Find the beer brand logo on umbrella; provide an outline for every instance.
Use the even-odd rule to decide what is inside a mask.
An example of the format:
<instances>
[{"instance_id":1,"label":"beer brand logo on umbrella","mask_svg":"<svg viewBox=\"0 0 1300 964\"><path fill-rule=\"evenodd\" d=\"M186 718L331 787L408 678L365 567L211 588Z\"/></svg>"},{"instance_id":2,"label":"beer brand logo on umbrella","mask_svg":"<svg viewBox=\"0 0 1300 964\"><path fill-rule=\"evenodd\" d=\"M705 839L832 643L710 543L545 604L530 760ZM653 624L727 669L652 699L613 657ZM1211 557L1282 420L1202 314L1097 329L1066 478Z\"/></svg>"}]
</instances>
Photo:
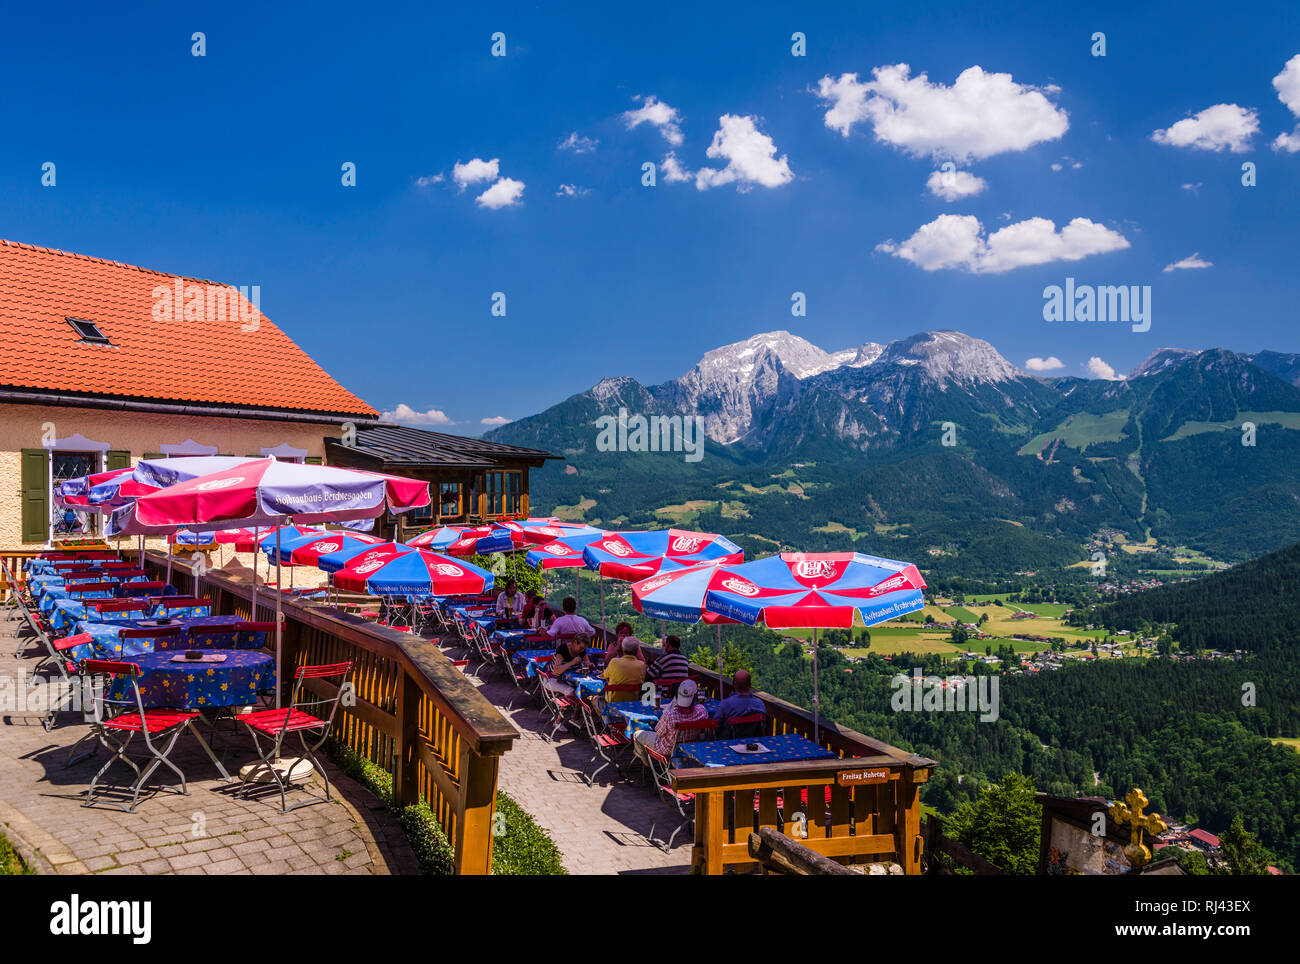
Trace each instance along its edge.
<instances>
[{"instance_id":1,"label":"beer brand logo on umbrella","mask_svg":"<svg viewBox=\"0 0 1300 964\"><path fill-rule=\"evenodd\" d=\"M453 577L464 575L465 571L459 567L451 564L439 564L435 566L434 571L439 575Z\"/></svg>"},{"instance_id":2,"label":"beer brand logo on umbrella","mask_svg":"<svg viewBox=\"0 0 1300 964\"><path fill-rule=\"evenodd\" d=\"M325 542L323 543L317 543L314 547L318 553L323 554L337 551L340 547L340 543L336 542Z\"/></svg>"},{"instance_id":3,"label":"beer brand logo on umbrella","mask_svg":"<svg viewBox=\"0 0 1300 964\"><path fill-rule=\"evenodd\" d=\"M753 583L740 577L730 576L723 579L721 584L722 588L728 591L751 597L756 596L760 593L759 587Z\"/></svg>"},{"instance_id":4,"label":"beer brand logo on umbrella","mask_svg":"<svg viewBox=\"0 0 1300 964\"><path fill-rule=\"evenodd\" d=\"M232 477L228 478L213 480L201 483L195 486L195 491L209 491L226 489L238 485L244 481L244 477Z\"/></svg>"},{"instance_id":5,"label":"beer brand logo on umbrella","mask_svg":"<svg viewBox=\"0 0 1300 964\"><path fill-rule=\"evenodd\" d=\"M673 581L673 577L669 576L665 576L647 582L643 585L641 590L643 594L652 592L663 587Z\"/></svg>"},{"instance_id":6,"label":"beer brand logo on umbrella","mask_svg":"<svg viewBox=\"0 0 1300 964\"><path fill-rule=\"evenodd\" d=\"M384 564L382 560L375 560L364 563L361 565L354 567L354 572L363 574L375 571L380 568Z\"/></svg>"},{"instance_id":7,"label":"beer brand logo on umbrella","mask_svg":"<svg viewBox=\"0 0 1300 964\"><path fill-rule=\"evenodd\" d=\"M832 578L837 574L834 564L827 560L801 560L795 563L795 574L799 577L805 579Z\"/></svg>"},{"instance_id":8,"label":"beer brand logo on umbrella","mask_svg":"<svg viewBox=\"0 0 1300 964\"><path fill-rule=\"evenodd\" d=\"M685 536L678 536L673 539L670 544L670 550L687 554L695 552L700 548L701 542L699 539Z\"/></svg>"},{"instance_id":9,"label":"beer brand logo on umbrella","mask_svg":"<svg viewBox=\"0 0 1300 964\"><path fill-rule=\"evenodd\" d=\"M542 546L543 550L554 555L564 555L569 554L572 550L568 547L561 544L551 544Z\"/></svg>"},{"instance_id":10,"label":"beer brand logo on umbrella","mask_svg":"<svg viewBox=\"0 0 1300 964\"><path fill-rule=\"evenodd\" d=\"M601 544L602 548L614 555L625 558L632 555L633 551L630 547L618 542L609 541Z\"/></svg>"},{"instance_id":11,"label":"beer brand logo on umbrella","mask_svg":"<svg viewBox=\"0 0 1300 964\"><path fill-rule=\"evenodd\" d=\"M898 574L885 580L879 584L870 589L868 595L873 596L879 595L903 588L910 588L910 583L906 576L902 574Z\"/></svg>"}]
</instances>

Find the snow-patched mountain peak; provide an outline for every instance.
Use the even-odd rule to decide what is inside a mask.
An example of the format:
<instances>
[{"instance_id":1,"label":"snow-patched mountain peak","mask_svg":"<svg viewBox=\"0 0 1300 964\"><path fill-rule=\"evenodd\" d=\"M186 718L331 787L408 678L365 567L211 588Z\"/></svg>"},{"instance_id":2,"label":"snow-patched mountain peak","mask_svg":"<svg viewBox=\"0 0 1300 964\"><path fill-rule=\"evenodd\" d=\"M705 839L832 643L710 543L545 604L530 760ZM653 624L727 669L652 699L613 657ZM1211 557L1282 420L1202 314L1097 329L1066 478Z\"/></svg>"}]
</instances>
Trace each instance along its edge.
<instances>
[{"instance_id":1,"label":"snow-patched mountain peak","mask_svg":"<svg viewBox=\"0 0 1300 964\"><path fill-rule=\"evenodd\" d=\"M1157 373L1179 365L1195 357L1199 352L1178 348L1161 348L1154 351L1142 362L1129 373L1128 378L1133 379Z\"/></svg>"},{"instance_id":2,"label":"snow-patched mountain peak","mask_svg":"<svg viewBox=\"0 0 1300 964\"><path fill-rule=\"evenodd\" d=\"M835 357L802 338L785 331L775 331L755 335L744 341L723 346L707 352L692 371L706 378L726 378L731 375L743 378L774 358L784 369L797 378L803 379L839 366Z\"/></svg>"},{"instance_id":3,"label":"snow-patched mountain peak","mask_svg":"<svg viewBox=\"0 0 1300 964\"><path fill-rule=\"evenodd\" d=\"M921 368L927 375L937 381L973 382L978 381L999 382L1025 377L1018 369L997 352L990 343L955 331L934 331L921 333L892 342L874 360L873 365L879 367L890 365Z\"/></svg>"}]
</instances>

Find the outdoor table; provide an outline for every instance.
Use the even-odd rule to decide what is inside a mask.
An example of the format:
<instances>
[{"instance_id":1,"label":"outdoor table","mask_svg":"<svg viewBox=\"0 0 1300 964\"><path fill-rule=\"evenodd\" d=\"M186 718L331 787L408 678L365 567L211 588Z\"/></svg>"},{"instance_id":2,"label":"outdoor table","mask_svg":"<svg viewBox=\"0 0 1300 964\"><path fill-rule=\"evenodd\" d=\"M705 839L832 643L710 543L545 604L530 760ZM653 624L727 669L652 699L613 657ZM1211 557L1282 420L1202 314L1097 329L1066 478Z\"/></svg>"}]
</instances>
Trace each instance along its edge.
<instances>
[{"instance_id":1,"label":"outdoor table","mask_svg":"<svg viewBox=\"0 0 1300 964\"><path fill-rule=\"evenodd\" d=\"M508 652L514 652L525 647L531 648L530 644L542 642L545 640L535 638L546 634L540 634L530 630L520 630L500 629L492 632L492 639L498 643Z\"/></svg>"},{"instance_id":2,"label":"outdoor table","mask_svg":"<svg viewBox=\"0 0 1300 964\"><path fill-rule=\"evenodd\" d=\"M258 692L275 688L274 657L261 651L245 650L207 650L204 655L225 655L222 662L176 662L172 658L183 653L164 651L130 656L129 661L138 665L142 674L139 681L142 702L146 708L159 707L203 709L256 704ZM109 689L109 699L129 699L130 690L127 678L118 678Z\"/></svg>"},{"instance_id":3,"label":"outdoor table","mask_svg":"<svg viewBox=\"0 0 1300 964\"><path fill-rule=\"evenodd\" d=\"M79 621L87 618L85 606L80 600L69 598L58 598L53 600L53 604L49 613L51 626L56 630L62 631L71 629Z\"/></svg>"},{"instance_id":4,"label":"outdoor table","mask_svg":"<svg viewBox=\"0 0 1300 964\"><path fill-rule=\"evenodd\" d=\"M49 573L45 573L32 576L27 580L27 584L30 591L34 597L38 597L45 586L64 586L66 581L63 576Z\"/></svg>"},{"instance_id":5,"label":"outdoor table","mask_svg":"<svg viewBox=\"0 0 1300 964\"><path fill-rule=\"evenodd\" d=\"M606 719L616 723L620 722L626 725L626 735L630 739L634 730L650 730L655 728L663 712L663 705L653 706L634 699L634 701L606 703ZM722 701L713 698L698 699L698 704L703 707L711 717ZM618 720L610 719L617 716Z\"/></svg>"},{"instance_id":6,"label":"outdoor table","mask_svg":"<svg viewBox=\"0 0 1300 964\"><path fill-rule=\"evenodd\" d=\"M159 618L178 618L207 616L211 615L211 604L172 606L165 602L158 602L152 609L150 615Z\"/></svg>"},{"instance_id":7,"label":"outdoor table","mask_svg":"<svg viewBox=\"0 0 1300 964\"><path fill-rule=\"evenodd\" d=\"M682 743L677 746L677 755L686 757L704 767L745 766L807 760L834 759L836 754L797 734ZM758 743L767 748L768 752L758 753L741 753L730 748L736 745L743 745L750 742Z\"/></svg>"},{"instance_id":8,"label":"outdoor table","mask_svg":"<svg viewBox=\"0 0 1300 964\"><path fill-rule=\"evenodd\" d=\"M120 634L123 629L162 628L180 627L182 637L187 636L192 626L232 625L247 622L244 618L236 615L204 616L157 620L151 619L134 619L111 622L84 620L77 624L77 632L91 634L93 642L74 646L70 652L77 659L95 658L104 659L116 659L121 657L154 652L154 638L148 637L129 639L125 645L120 642ZM183 651L188 648L202 648L201 639L193 646L182 638L177 644L178 649L166 652Z\"/></svg>"},{"instance_id":9,"label":"outdoor table","mask_svg":"<svg viewBox=\"0 0 1300 964\"><path fill-rule=\"evenodd\" d=\"M38 606L41 612L48 616L53 612L56 601L70 598L68 591L65 587L55 586L50 586L45 588L38 600Z\"/></svg>"}]
</instances>

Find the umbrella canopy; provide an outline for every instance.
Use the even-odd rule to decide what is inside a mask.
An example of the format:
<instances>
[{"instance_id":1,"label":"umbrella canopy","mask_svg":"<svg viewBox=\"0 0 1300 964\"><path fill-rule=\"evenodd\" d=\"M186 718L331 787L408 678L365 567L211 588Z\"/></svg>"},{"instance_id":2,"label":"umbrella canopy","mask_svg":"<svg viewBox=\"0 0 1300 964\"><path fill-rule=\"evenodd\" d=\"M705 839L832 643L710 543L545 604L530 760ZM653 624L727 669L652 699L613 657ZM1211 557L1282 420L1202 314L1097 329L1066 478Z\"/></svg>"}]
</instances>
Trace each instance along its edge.
<instances>
[{"instance_id":1,"label":"umbrella canopy","mask_svg":"<svg viewBox=\"0 0 1300 964\"><path fill-rule=\"evenodd\" d=\"M561 537L545 543L527 552L525 558L528 564L542 569L576 567L584 566L583 549L589 544L607 533L596 528L593 532Z\"/></svg>"},{"instance_id":2,"label":"umbrella canopy","mask_svg":"<svg viewBox=\"0 0 1300 964\"><path fill-rule=\"evenodd\" d=\"M383 540L374 536L349 532L333 531L318 536L295 539L286 545L282 543L280 555L287 558L287 564L317 566L321 557L332 553L336 553L349 549L355 549L360 552L378 545L383 544Z\"/></svg>"},{"instance_id":3,"label":"umbrella canopy","mask_svg":"<svg viewBox=\"0 0 1300 964\"><path fill-rule=\"evenodd\" d=\"M407 540L406 545L456 555L485 554L511 550L514 546L511 531L503 526L482 525L473 527L461 526L445 526L423 532Z\"/></svg>"},{"instance_id":4,"label":"umbrella canopy","mask_svg":"<svg viewBox=\"0 0 1300 964\"><path fill-rule=\"evenodd\" d=\"M422 549L411 549L410 551L357 561L336 573L334 578L336 587L343 590L369 593L373 595L445 595L479 593L492 589L494 580L492 573L482 568Z\"/></svg>"},{"instance_id":5,"label":"umbrella canopy","mask_svg":"<svg viewBox=\"0 0 1300 964\"><path fill-rule=\"evenodd\" d=\"M378 517L387 511L398 513L429 504L428 482L328 466L284 462L269 458L247 461L228 469L170 485L118 510L110 517L111 529L124 534L169 532L183 526L198 530L228 528L227 523L236 522L244 526L275 526L290 518L302 524Z\"/></svg>"},{"instance_id":6,"label":"umbrella canopy","mask_svg":"<svg viewBox=\"0 0 1300 964\"><path fill-rule=\"evenodd\" d=\"M117 498L117 485L134 471L130 468L122 468L66 480L54 488L55 501L65 507L87 512L109 512L125 503Z\"/></svg>"},{"instance_id":7,"label":"umbrella canopy","mask_svg":"<svg viewBox=\"0 0 1300 964\"><path fill-rule=\"evenodd\" d=\"M685 568L707 562L740 563L743 559L743 550L722 535L675 529L646 531L610 532L586 545L583 551L584 563L604 576L633 581L644 579L663 571Z\"/></svg>"},{"instance_id":8,"label":"umbrella canopy","mask_svg":"<svg viewBox=\"0 0 1300 964\"><path fill-rule=\"evenodd\" d=\"M637 582L631 586L634 609L653 618L682 622L732 623L736 620L706 610L704 605L707 593L717 580L720 565L715 562L658 574Z\"/></svg>"},{"instance_id":9,"label":"umbrella canopy","mask_svg":"<svg viewBox=\"0 0 1300 964\"><path fill-rule=\"evenodd\" d=\"M501 527L510 530L515 544L544 544L557 539L574 536L603 534L603 530L581 523L564 522L555 517L547 517L497 523Z\"/></svg>"},{"instance_id":10,"label":"umbrella canopy","mask_svg":"<svg viewBox=\"0 0 1300 964\"><path fill-rule=\"evenodd\" d=\"M300 543L320 538L330 534L324 528L295 525L278 526L278 542L276 528L260 534L257 540L257 550L267 555L268 564L290 566L289 552L292 547Z\"/></svg>"},{"instance_id":11,"label":"umbrella canopy","mask_svg":"<svg viewBox=\"0 0 1300 964\"><path fill-rule=\"evenodd\" d=\"M390 541L369 546L358 546L346 547L318 556L316 564L319 569L328 572L338 572L355 560L359 563L415 551L414 548L403 543Z\"/></svg>"},{"instance_id":12,"label":"umbrella canopy","mask_svg":"<svg viewBox=\"0 0 1300 964\"><path fill-rule=\"evenodd\" d=\"M762 623L770 628L852 628L856 614L866 627L924 608L924 579L913 564L856 553L783 553L750 562L720 567L711 580L703 604L708 611L751 625Z\"/></svg>"}]
</instances>

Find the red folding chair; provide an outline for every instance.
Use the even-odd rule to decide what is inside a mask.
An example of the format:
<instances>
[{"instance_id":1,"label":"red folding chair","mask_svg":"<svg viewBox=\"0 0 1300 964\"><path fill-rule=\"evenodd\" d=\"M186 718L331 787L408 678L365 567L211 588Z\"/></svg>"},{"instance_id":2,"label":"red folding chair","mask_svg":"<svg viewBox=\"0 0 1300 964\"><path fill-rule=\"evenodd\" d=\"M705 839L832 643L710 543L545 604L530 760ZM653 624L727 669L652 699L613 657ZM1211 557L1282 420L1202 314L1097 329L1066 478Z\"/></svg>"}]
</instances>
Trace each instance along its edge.
<instances>
[{"instance_id":1,"label":"red folding chair","mask_svg":"<svg viewBox=\"0 0 1300 964\"><path fill-rule=\"evenodd\" d=\"M289 708L267 709L236 715L235 719L248 727L258 756L278 787L283 812L331 800L328 774L318 763L315 754L328 737L352 664L348 662L299 667L295 674L295 683ZM286 790L291 784L295 767L291 762L289 773L281 775L274 762L280 755L285 740L289 733L297 734L303 752L325 782L325 797L309 795L311 799L297 802L291 807L286 803ZM327 680L338 677L337 689L332 697L304 699L304 681L310 679ZM244 797L255 787L251 779L261 768L255 768L245 776ZM320 716L307 712L305 708L328 707L328 715ZM262 738L267 740L266 752L263 752ZM308 734L316 741L308 744Z\"/></svg>"},{"instance_id":2,"label":"red folding chair","mask_svg":"<svg viewBox=\"0 0 1300 964\"><path fill-rule=\"evenodd\" d=\"M125 649L128 642L139 639L153 641L152 651L157 652L181 650L187 648L180 626L164 626L162 627L132 627L122 628L118 634L118 639Z\"/></svg>"},{"instance_id":3,"label":"red folding chair","mask_svg":"<svg viewBox=\"0 0 1300 964\"><path fill-rule=\"evenodd\" d=\"M100 780L115 761L125 762L136 774L136 781L128 787L131 797L130 805L108 803L104 805L127 812L134 812L141 793L147 788L148 781L159 765L165 765L181 778L180 794L188 795L185 774L169 758L177 740L199 714L195 712L171 709L144 709L138 681L141 674L137 664L122 661L86 660L80 665L87 678L103 677L99 685L86 688L94 694L95 711L92 732L112 755L92 779L82 806L92 807ZM130 699L115 699L108 697L116 677L125 677L130 680L131 695ZM131 742L139 734L149 755L133 759L126 753ZM110 715L111 709L119 709L116 714ZM148 761L143 771L139 764Z\"/></svg>"},{"instance_id":4,"label":"red folding chair","mask_svg":"<svg viewBox=\"0 0 1300 964\"><path fill-rule=\"evenodd\" d=\"M117 586L117 596L124 597L156 596L169 587L166 582L153 580L155 581L130 582L122 583Z\"/></svg>"},{"instance_id":5,"label":"red folding chair","mask_svg":"<svg viewBox=\"0 0 1300 964\"><path fill-rule=\"evenodd\" d=\"M766 714L760 711L739 716L733 717L725 721L724 725L720 728L719 739L738 739L764 736Z\"/></svg>"},{"instance_id":6,"label":"red folding chair","mask_svg":"<svg viewBox=\"0 0 1300 964\"><path fill-rule=\"evenodd\" d=\"M625 734L626 727L610 722L607 711L608 696L617 693L639 694L642 688L636 683L618 684L607 684L602 693L594 695L583 701L583 718L595 752L583 769L583 776L589 786L594 785L596 776L607 767L613 765L620 776L624 776L624 769L619 760L631 753L632 741ZM590 776L586 777L586 768L594 764L598 758L604 761Z\"/></svg>"},{"instance_id":7,"label":"red folding chair","mask_svg":"<svg viewBox=\"0 0 1300 964\"><path fill-rule=\"evenodd\" d=\"M672 758L676 751L676 745L683 742L706 739L716 731L718 724L716 720L707 718L703 720L679 723L675 728L674 743L667 754L661 754L652 747L647 748L647 755L650 762L650 770L659 792L675 805L683 821L663 843L655 839L655 827L653 823L647 839L666 853L670 851L677 835L694 822L695 794L679 792L673 787L670 774Z\"/></svg>"}]
</instances>

